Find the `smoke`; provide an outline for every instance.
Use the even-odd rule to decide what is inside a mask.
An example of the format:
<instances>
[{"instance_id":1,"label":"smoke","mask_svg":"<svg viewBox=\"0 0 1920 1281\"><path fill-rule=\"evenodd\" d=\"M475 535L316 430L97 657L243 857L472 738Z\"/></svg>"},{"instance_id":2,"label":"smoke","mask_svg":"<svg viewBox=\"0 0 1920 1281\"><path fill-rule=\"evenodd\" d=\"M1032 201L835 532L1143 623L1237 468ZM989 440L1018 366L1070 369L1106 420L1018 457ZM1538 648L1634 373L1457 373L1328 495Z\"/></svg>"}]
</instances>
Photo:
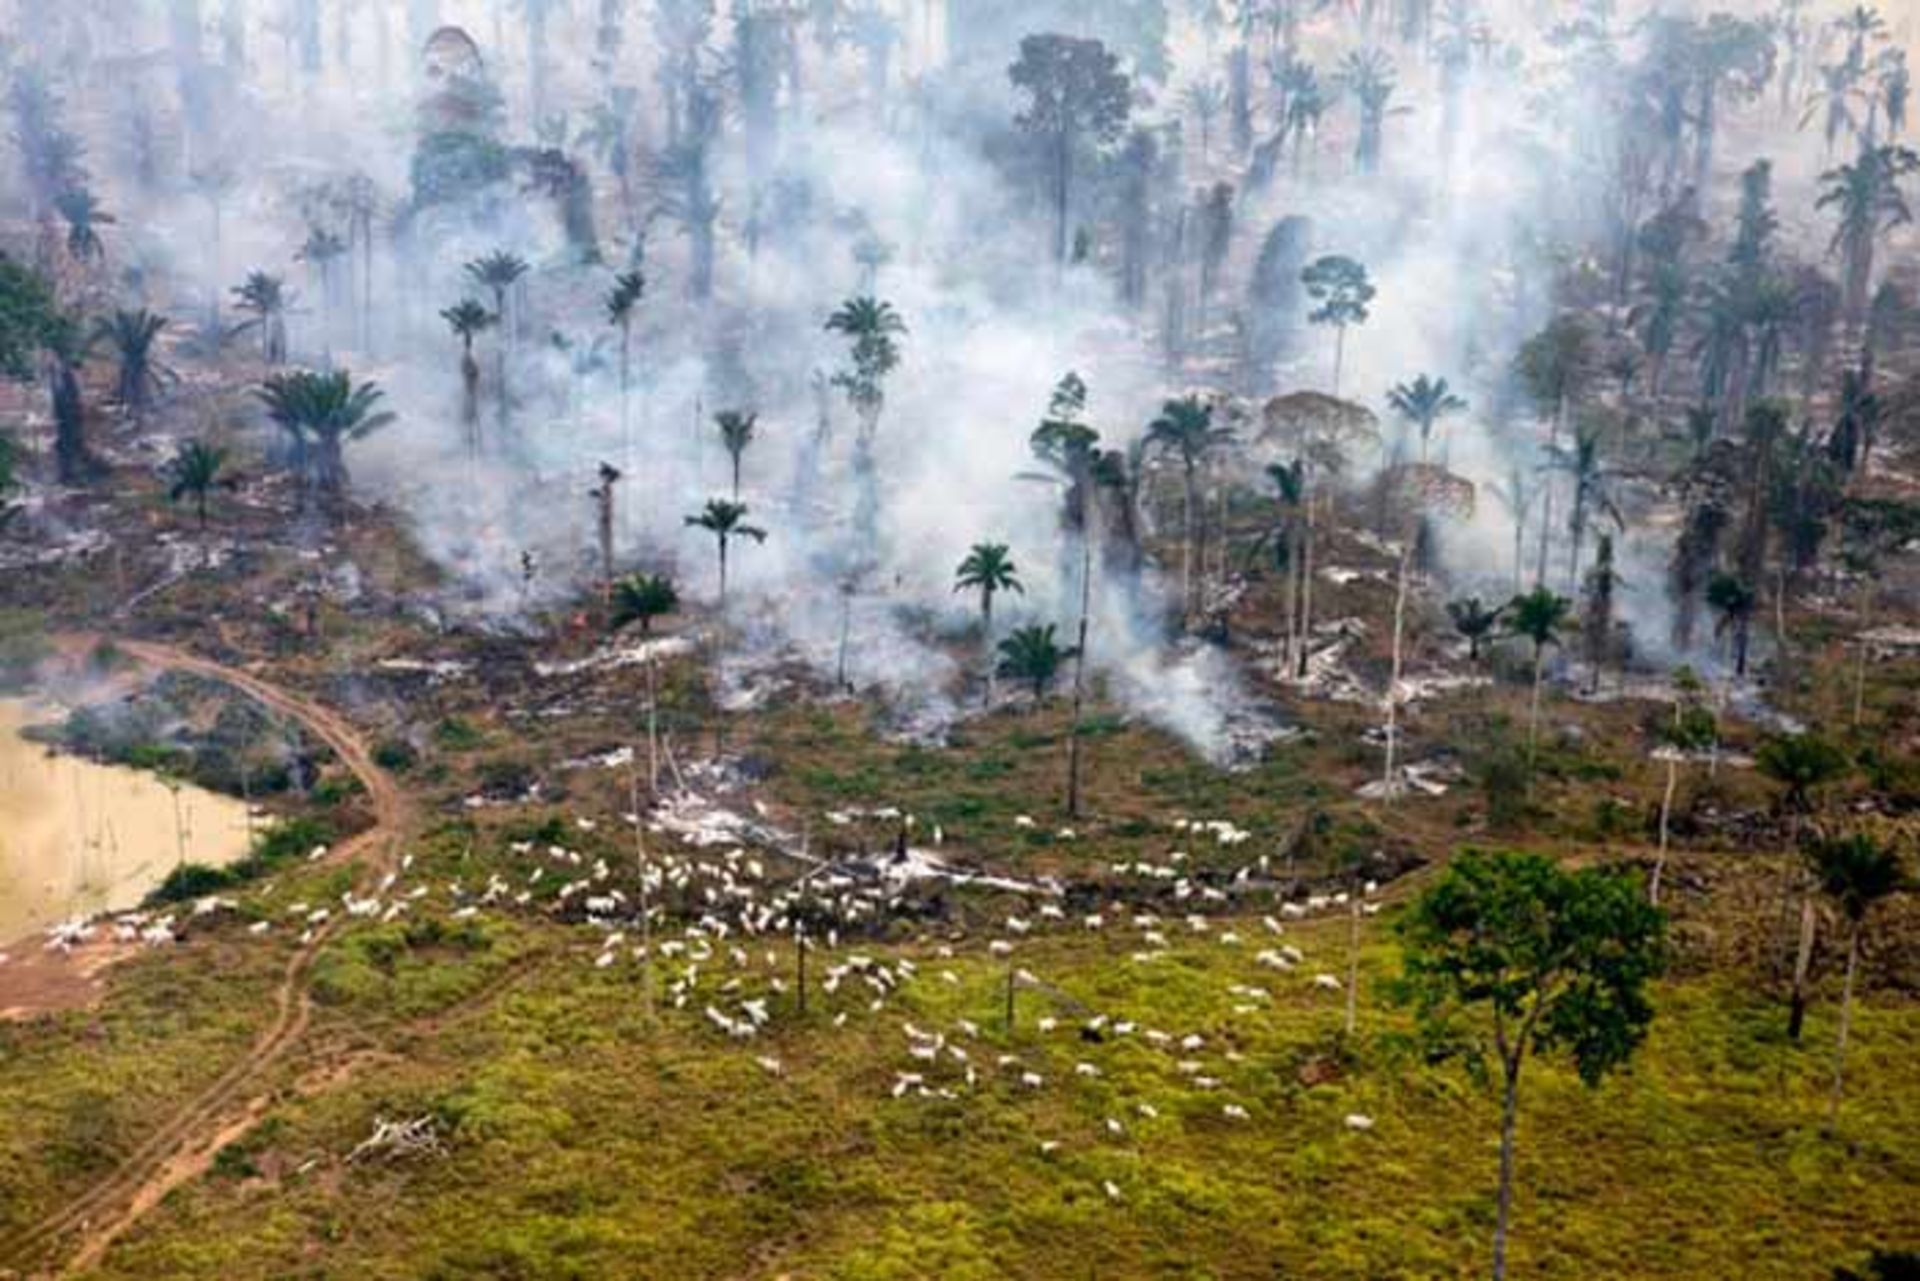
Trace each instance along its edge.
<instances>
[{"instance_id":1,"label":"smoke","mask_svg":"<svg viewBox=\"0 0 1920 1281\"><path fill-rule=\"evenodd\" d=\"M755 411L761 428L743 458L740 497L768 539L730 547L727 609L740 633L726 680L736 697L752 697L740 674L788 662L886 694L905 723L936 731L962 713L976 601L952 591L953 568L976 541L1009 543L1026 590L1001 597L997 629L1052 622L1069 644L1080 609L1076 559L1060 531L1060 491L1033 480L1028 439L1058 378L1076 370L1093 390L1090 418L1110 448L1135 438L1173 386L1228 384L1206 349L1170 372L1149 315L1125 311L1103 264L1050 265L1047 205L1013 162L1015 98L1003 71L1025 29L966 30L967 46L1005 49L1005 58L944 76L947 23L906 19L887 94L877 99L862 51L805 49L806 75L749 166L744 112L728 118L705 161L718 208L713 296L693 297L699 231L684 177L664 175L672 53L634 5L610 75L591 19L552 17L540 81L550 120L533 122L528 26L474 0L437 6L478 41L506 99L500 143L517 152L504 185L424 212L410 206L424 82L416 49L427 6L376 0L326 24L319 77L273 5L228 0L198 54L213 61L238 28L250 65L198 128L177 108L181 53L157 57L164 30L83 4L32 37L62 82L117 226L118 248L178 315L205 311L251 268L284 272L303 294L291 335L300 361L331 360L381 384L399 423L349 451L356 489L400 509L449 578L444 612L498 625L575 598L600 573L594 488L603 462L624 473L614 490L617 566L674 574L685 597L718 604L715 540L685 520L733 484L711 417L723 408ZM1311 157L1241 203L1220 306L1235 309L1257 247L1284 216L1311 221L1311 254L1339 253L1365 261L1380 291L1371 318L1348 335L1342 393L1383 412L1387 387L1422 372L1448 377L1472 407L1442 428L1441 458L1482 490L1474 516L1440 530L1448 578L1498 598L1511 582L1512 523L1488 488L1540 467L1537 417L1509 406L1512 352L1550 316L1552 281L1582 272L1568 247L1600 243L1614 127L1602 86L1575 50L1547 48L1509 5L1485 14L1496 33L1450 109L1439 64L1395 43L1398 85L1381 174L1354 174L1349 108L1337 104ZM1162 588L1102 570L1092 590L1090 666L1128 706L1216 758L1230 755L1251 700L1219 650L1169 646ZM842 299L870 292L893 304L909 326L872 449L873 496L864 493L854 412L827 379L846 364L846 342L823 325ZM438 314L467 296L493 305L464 264L503 248L531 264L502 327L481 337L480 451L460 417L459 345ZM1625 609L1643 642L1664 642L1666 532L1638 524L1620 538ZM596 264L528 157L543 131L595 177ZM617 84L639 91L630 209L583 130ZM326 283L295 255L313 226L348 234L356 174L375 192L370 267L354 249ZM1211 76L1204 32L1176 26L1165 83L1142 83L1141 123L1176 122L1179 86ZM1331 333L1300 331L1266 379L1287 390L1328 388ZM621 391L619 336L603 309L615 272L633 267L649 278L632 337L630 394ZM157 177L141 177L127 155L128 119L151 118L166 154ZM733 21L720 17L701 68L719 86L740 74ZM1306 50L1327 82L1351 38L1322 23L1305 28ZM190 179L217 163L235 175L219 212ZM1782 167L1781 208L1804 208L1805 164ZM1743 163L1744 144L1722 143L1721 166Z\"/></svg>"}]
</instances>

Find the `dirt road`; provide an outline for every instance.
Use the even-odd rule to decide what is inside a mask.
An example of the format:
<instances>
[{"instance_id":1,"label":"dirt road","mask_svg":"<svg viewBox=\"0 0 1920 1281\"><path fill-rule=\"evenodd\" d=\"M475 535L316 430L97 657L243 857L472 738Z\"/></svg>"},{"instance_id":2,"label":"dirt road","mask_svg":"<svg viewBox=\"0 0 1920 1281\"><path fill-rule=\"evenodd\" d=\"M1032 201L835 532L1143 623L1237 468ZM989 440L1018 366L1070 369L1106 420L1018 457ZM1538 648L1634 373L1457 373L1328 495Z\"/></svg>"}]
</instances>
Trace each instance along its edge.
<instances>
[{"instance_id":1,"label":"dirt road","mask_svg":"<svg viewBox=\"0 0 1920 1281\"><path fill-rule=\"evenodd\" d=\"M0 1263L34 1275L58 1255L70 1260L55 1271L81 1270L98 1261L111 1242L173 1189L207 1170L218 1150L256 1121L270 1100L262 1079L306 1033L312 1011L308 985L314 958L346 918L338 913L290 956L275 991L273 1017L246 1055L154 1132L113 1172L40 1224L0 1239ZM411 814L403 793L373 759L369 745L352 724L330 710L255 675L162 644L116 640L117 648L152 669L187 672L221 682L300 724L328 745L364 786L375 819L371 827L331 851L331 860L363 862L362 882L378 878L396 866ZM0 1008L17 1007L24 1001L90 998L94 989L84 972L76 979L50 984L40 993L0 991Z\"/></svg>"}]
</instances>

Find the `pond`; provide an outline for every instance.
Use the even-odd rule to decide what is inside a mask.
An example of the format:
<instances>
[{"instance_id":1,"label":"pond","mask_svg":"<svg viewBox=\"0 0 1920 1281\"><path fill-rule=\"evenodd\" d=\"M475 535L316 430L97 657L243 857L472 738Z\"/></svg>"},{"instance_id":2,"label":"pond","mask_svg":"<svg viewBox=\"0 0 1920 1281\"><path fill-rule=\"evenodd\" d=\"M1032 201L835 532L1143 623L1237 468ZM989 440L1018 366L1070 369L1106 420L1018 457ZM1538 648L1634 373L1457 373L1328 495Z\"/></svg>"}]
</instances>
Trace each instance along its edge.
<instances>
[{"instance_id":1,"label":"pond","mask_svg":"<svg viewBox=\"0 0 1920 1281\"><path fill-rule=\"evenodd\" d=\"M25 727L53 719L58 714L45 704L0 698L0 948L73 916L133 908L182 861L225 866L244 855L249 845L247 811L241 802L186 785L173 787L151 773L49 753L45 746L22 737Z\"/></svg>"}]
</instances>

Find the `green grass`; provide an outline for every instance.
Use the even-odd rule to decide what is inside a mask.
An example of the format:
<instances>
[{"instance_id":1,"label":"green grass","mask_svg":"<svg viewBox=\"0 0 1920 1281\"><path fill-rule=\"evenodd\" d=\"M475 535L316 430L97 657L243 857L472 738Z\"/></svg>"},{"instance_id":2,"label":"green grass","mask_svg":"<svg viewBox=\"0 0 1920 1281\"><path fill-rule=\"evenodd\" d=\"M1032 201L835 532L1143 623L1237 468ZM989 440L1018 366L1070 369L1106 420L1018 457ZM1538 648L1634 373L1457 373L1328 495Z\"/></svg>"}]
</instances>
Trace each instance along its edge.
<instances>
[{"instance_id":1,"label":"green grass","mask_svg":"<svg viewBox=\"0 0 1920 1281\"><path fill-rule=\"evenodd\" d=\"M757 947L742 990L769 992L777 1015L768 1036L745 1047L717 1036L692 1005L645 1023L636 968L592 969L593 933L524 919L489 923L493 938L540 938L561 960L465 1019L420 1036L401 1017L385 1035L402 1052L332 1091L289 1099L210 1177L182 1190L110 1255L99 1277L751 1277L1466 1277L1483 1273L1493 1205L1495 1101L1459 1072L1411 1061L1392 1034L1402 1025L1378 992L1396 962L1389 934L1370 925L1361 1037L1342 1044L1339 996L1312 989L1313 971L1344 972L1340 921L1290 929L1309 963L1287 975L1256 966L1259 922L1238 922L1241 947L1179 931L1167 956L1136 963L1134 932L1062 930L1026 940L1017 958L1049 987L1022 993L1012 1035L999 1024L1005 970L977 937L943 960L930 940L870 955L914 955L921 976L879 1015L856 984L815 998L804 1023L779 995ZM1833 1005L1819 1004L1802 1048L1783 1044L1780 1009L1736 982L1713 977L1663 983L1653 1035L1630 1071L1591 1091L1556 1063L1532 1066L1524 1087L1514 1269L1526 1277L1811 1277L1905 1232L1920 1159L1907 1139L1920 1125L1920 1011L1875 992L1858 1010L1851 1096L1835 1136L1821 1132ZM449 1154L400 1165L339 1163L379 1118L431 1113L448 1127ZM478 942L401 947L389 927L357 927L331 964L469 969ZM327 1013L343 1028L433 1005L425 978L352 994ZM959 1090L960 1064L929 1068L908 1058L902 1021L951 1035L981 1073L977 1090ZM955 1100L889 1096L894 1073L910 1069L957 1088ZM1137 1021L1141 1032L1089 1043L1077 1031L1083 1009ZM1141 1035L1148 1027L1206 1038L1201 1051L1155 1048ZM1033 1092L993 1065L1005 1052L1048 1081ZM1201 1060L1221 1087L1199 1090L1175 1063ZM1262 985L1273 997L1246 1011L1232 984ZM1371 1134L1344 1128L1349 1111L1376 1118ZM786 1074L773 1079L753 1059L777 1055ZM55 1157L60 1133L50 1127L37 1150ZM1249 1109L1248 1123L1221 1115L1228 1100ZM716 960L712 985L737 976ZM1307 1085L1309 1063L1334 1077Z\"/></svg>"}]
</instances>

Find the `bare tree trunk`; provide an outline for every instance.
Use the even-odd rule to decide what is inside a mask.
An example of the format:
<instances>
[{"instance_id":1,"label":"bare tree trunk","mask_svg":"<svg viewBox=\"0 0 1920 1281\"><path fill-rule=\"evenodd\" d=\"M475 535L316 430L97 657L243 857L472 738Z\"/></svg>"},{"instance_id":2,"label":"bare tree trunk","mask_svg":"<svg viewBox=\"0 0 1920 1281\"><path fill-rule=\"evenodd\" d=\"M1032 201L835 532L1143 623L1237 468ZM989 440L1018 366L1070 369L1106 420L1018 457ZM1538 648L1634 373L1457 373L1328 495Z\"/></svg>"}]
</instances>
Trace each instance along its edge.
<instances>
[{"instance_id":1,"label":"bare tree trunk","mask_svg":"<svg viewBox=\"0 0 1920 1281\"><path fill-rule=\"evenodd\" d=\"M1350 1038L1355 1035L1357 1028L1357 1005L1361 915L1361 897L1357 877L1353 877L1350 886L1350 915L1348 971L1346 993L1345 1034Z\"/></svg>"},{"instance_id":2,"label":"bare tree trunk","mask_svg":"<svg viewBox=\"0 0 1920 1281\"><path fill-rule=\"evenodd\" d=\"M1864 690L1869 646L1865 634L1871 621L1871 577L1863 574L1860 596L1861 600L1859 609L1861 632L1858 642L1858 652L1855 669L1851 719L1851 727L1857 730L1862 723L1864 708Z\"/></svg>"},{"instance_id":3,"label":"bare tree trunk","mask_svg":"<svg viewBox=\"0 0 1920 1281\"><path fill-rule=\"evenodd\" d=\"M1861 925L1856 920L1850 933L1843 991L1843 996L1836 1047L1827 1125L1832 1126L1836 1120L1842 1097L1844 1064L1850 1028L1851 1006L1857 970Z\"/></svg>"},{"instance_id":4,"label":"bare tree trunk","mask_svg":"<svg viewBox=\"0 0 1920 1281\"><path fill-rule=\"evenodd\" d=\"M1313 570L1313 535L1314 531L1313 498L1309 495L1306 525L1304 529L1301 570L1302 574L1298 657L1296 675L1303 678L1307 675L1311 637Z\"/></svg>"},{"instance_id":5,"label":"bare tree trunk","mask_svg":"<svg viewBox=\"0 0 1920 1281\"><path fill-rule=\"evenodd\" d=\"M1391 672L1386 695L1385 799L1390 805L1398 790L1395 774L1398 727L1398 691L1402 670L1405 607L1408 589L1409 568L1414 546L1413 539L1409 538L1402 552L1398 567L1393 619Z\"/></svg>"},{"instance_id":6,"label":"bare tree trunk","mask_svg":"<svg viewBox=\"0 0 1920 1281\"><path fill-rule=\"evenodd\" d=\"M1082 532L1083 554L1081 608L1078 629L1069 744L1067 810L1068 818L1079 818L1081 804L1082 724L1085 688L1085 668L1089 626L1093 539L1090 529Z\"/></svg>"},{"instance_id":7,"label":"bare tree trunk","mask_svg":"<svg viewBox=\"0 0 1920 1281\"><path fill-rule=\"evenodd\" d=\"M1656 861L1650 881L1650 901L1655 906L1659 905L1662 882L1669 849L1671 808L1677 788L1679 761L1677 755L1668 761L1668 773L1659 816L1658 849Z\"/></svg>"},{"instance_id":8,"label":"bare tree trunk","mask_svg":"<svg viewBox=\"0 0 1920 1281\"><path fill-rule=\"evenodd\" d=\"M1504 1281L1506 1274L1507 1250L1511 1205L1517 1114L1517 1090L1519 1067L1517 1061L1505 1064L1505 1082L1503 1091L1497 1212L1492 1271L1493 1281Z\"/></svg>"},{"instance_id":9,"label":"bare tree trunk","mask_svg":"<svg viewBox=\"0 0 1920 1281\"><path fill-rule=\"evenodd\" d=\"M1799 938L1792 978L1788 1034L1790 1039L1796 1042L1800 1039L1807 1007L1807 984L1817 927L1817 915L1813 898L1809 893L1802 898Z\"/></svg>"},{"instance_id":10,"label":"bare tree trunk","mask_svg":"<svg viewBox=\"0 0 1920 1281\"><path fill-rule=\"evenodd\" d=\"M629 764L629 802L634 821L636 866L639 882L638 894L641 917L641 932L643 959L642 984L643 1013L647 1022L651 1026L654 1017L653 978L654 957L651 942L651 909L645 835L644 815L639 802L638 764L637 759ZM649 660L649 679L651 683L652 668ZM657 762L654 768L657 787Z\"/></svg>"},{"instance_id":11,"label":"bare tree trunk","mask_svg":"<svg viewBox=\"0 0 1920 1281\"><path fill-rule=\"evenodd\" d=\"M1528 752L1529 771L1533 766L1536 758L1541 696L1544 673L1544 646L1536 644L1536 648L1529 717Z\"/></svg>"}]
</instances>

